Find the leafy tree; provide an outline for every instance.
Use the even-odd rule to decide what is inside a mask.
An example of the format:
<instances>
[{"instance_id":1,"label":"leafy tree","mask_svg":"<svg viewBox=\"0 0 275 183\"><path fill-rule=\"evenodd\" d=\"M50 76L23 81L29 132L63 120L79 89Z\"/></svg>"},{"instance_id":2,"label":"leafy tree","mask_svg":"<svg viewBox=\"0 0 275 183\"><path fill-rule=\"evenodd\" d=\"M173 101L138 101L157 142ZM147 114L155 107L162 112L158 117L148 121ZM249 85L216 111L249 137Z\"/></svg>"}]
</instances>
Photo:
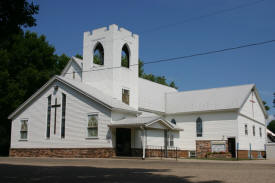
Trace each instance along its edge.
<instances>
[{"instance_id":1,"label":"leafy tree","mask_svg":"<svg viewBox=\"0 0 275 183\"><path fill-rule=\"evenodd\" d=\"M144 64L140 59L139 62L139 66L138 64L139 68L139 77L142 77L144 73L144 69L143 68Z\"/></svg>"},{"instance_id":2,"label":"leafy tree","mask_svg":"<svg viewBox=\"0 0 275 183\"><path fill-rule=\"evenodd\" d=\"M24 33L20 33L16 35L13 35L13 41L9 42L9 49L0 49L0 59L2 64L0 66L0 95L2 96L0 100L0 120L1 118L0 127L0 154L7 154L10 140L10 122L6 117L35 92L54 75L60 73L67 63L70 58L63 54L59 56L55 54L55 48L47 43L45 36L38 36L37 34L27 31Z\"/></svg>"},{"instance_id":3,"label":"leafy tree","mask_svg":"<svg viewBox=\"0 0 275 183\"><path fill-rule=\"evenodd\" d=\"M122 54L121 61L121 66L129 68L129 64L127 56L125 55L123 56Z\"/></svg>"},{"instance_id":4,"label":"leafy tree","mask_svg":"<svg viewBox=\"0 0 275 183\"><path fill-rule=\"evenodd\" d=\"M37 64L36 58L37 52L33 48L37 45L28 46L32 48L30 52L23 56L22 53L26 53L24 46L24 42L25 36L21 27L31 27L36 25L36 21L33 15L38 14L39 6L29 2L26 0L1 0L0 5L0 77L0 96L1 94L0 103L0 156L8 153L10 138L10 128L11 124L7 117L16 107L24 101L29 92L25 88L29 87L31 92L36 83L44 79L41 77L31 77L36 73L41 76L43 72L37 72L35 69L35 64ZM33 81L34 85L27 83L28 80ZM24 57L25 56L31 60L27 61ZM38 64L39 68L44 66L42 65ZM30 34L28 40L32 39ZM32 59L29 55L35 56ZM34 64L28 64L30 62L34 62ZM19 39L18 45L16 44ZM25 87L24 84L28 84Z\"/></svg>"},{"instance_id":5,"label":"leafy tree","mask_svg":"<svg viewBox=\"0 0 275 183\"><path fill-rule=\"evenodd\" d=\"M269 111L270 109L270 108L265 101L263 101L263 105L264 105L266 111Z\"/></svg>"},{"instance_id":6,"label":"leafy tree","mask_svg":"<svg viewBox=\"0 0 275 183\"><path fill-rule=\"evenodd\" d=\"M79 54L76 54L75 57L81 59L83 59L83 56Z\"/></svg>"},{"instance_id":7,"label":"leafy tree","mask_svg":"<svg viewBox=\"0 0 275 183\"><path fill-rule=\"evenodd\" d=\"M174 81L172 81L169 85L169 86L174 88L177 89L179 88L176 86Z\"/></svg>"},{"instance_id":8,"label":"leafy tree","mask_svg":"<svg viewBox=\"0 0 275 183\"><path fill-rule=\"evenodd\" d=\"M26 28L27 27L31 27L36 25L36 21L33 15L37 14L39 9L39 6L32 3L30 3L26 0L1 0L0 7L0 47L3 48L7 46L11 40L13 35L20 33L22 33L22 26Z\"/></svg>"},{"instance_id":9,"label":"leafy tree","mask_svg":"<svg viewBox=\"0 0 275 183\"><path fill-rule=\"evenodd\" d=\"M267 128L274 133L275 133L275 120L273 120L268 124Z\"/></svg>"},{"instance_id":10,"label":"leafy tree","mask_svg":"<svg viewBox=\"0 0 275 183\"><path fill-rule=\"evenodd\" d=\"M166 80L165 76L156 76L152 74L148 74L144 73L144 69L143 68L144 64L140 59L139 61L139 77L155 82L160 84L172 87L176 89L178 89L178 87L176 86L174 81L173 81L168 84Z\"/></svg>"},{"instance_id":11,"label":"leafy tree","mask_svg":"<svg viewBox=\"0 0 275 183\"><path fill-rule=\"evenodd\" d=\"M103 59L99 57L101 56L98 55L94 55L93 60L93 62L94 64L103 65Z\"/></svg>"}]
</instances>

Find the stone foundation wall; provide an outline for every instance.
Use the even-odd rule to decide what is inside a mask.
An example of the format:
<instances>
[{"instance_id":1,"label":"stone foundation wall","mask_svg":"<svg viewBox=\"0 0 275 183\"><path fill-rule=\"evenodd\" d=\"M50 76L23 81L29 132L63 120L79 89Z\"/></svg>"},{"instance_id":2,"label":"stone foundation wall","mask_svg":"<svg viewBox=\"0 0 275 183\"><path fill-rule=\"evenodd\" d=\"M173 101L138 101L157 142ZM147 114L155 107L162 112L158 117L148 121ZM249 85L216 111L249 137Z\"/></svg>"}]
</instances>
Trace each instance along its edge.
<instances>
[{"instance_id":1,"label":"stone foundation wall","mask_svg":"<svg viewBox=\"0 0 275 183\"><path fill-rule=\"evenodd\" d=\"M211 140L197 140L196 143L196 154L197 158L207 158L207 154L211 153L212 152L211 145ZM226 149L225 153L228 153L228 141L226 140L225 139L226 143Z\"/></svg>"},{"instance_id":2,"label":"stone foundation wall","mask_svg":"<svg viewBox=\"0 0 275 183\"><path fill-rule=\"evenodd\" d=\"M167 157L170 158L177 158L175 157L182 158L187 158L188 156L188 151L186 150L168 150L167 153ZM165 157L165 153L164 149L160 150L162 149L146 149L145 152L145 156L148 157ZM142 149L132 149L132 156L141 157L142 157Z\"/></svg>"},{"instance_id":3,"label":"stone foundation wall","mask_svg":"<svg viewBox=\"0 0 275 183\"><path fill-rule=\"evenodd\" d=\"M212 154L208 154L207 157L208 158L216 159L223 158L221 159L228 158L226 159L232 158L232 157L231 153L217 154L219 153L210 153Z\"/></svg>"},{"instance_id":4,"label":"stone foundation wall","mask_svg":"<svg viewBox=\"0 0 275 183\"><path fill-rule=\"evenodd\" d=\"M48 157L69 158L107 158L114 157L116 153L115 154L115 149L111 148L48 148L42 149L30 148L20 149L22 148L18 149L10 149L10 151L9 155L12 157Z\"/></svg>"},{"instance_id":5,"label":"stone foundation wall","mask_svg":"<svg viewBox=\"0 0 275 183\"><path fill-rule=\"evenodd\" d=\"M27 148L23 149L10 149L10 157L48 157L71 158L108 158L115 157L116 153L114 148L65 148L45 149ZM207 158L207 152L211 152L211 141L203 141L203 143L196 144L197 146L197 158ZM188 150L178 150L177 152L173 150L168 150L168 158L175 158L176 156L179 158L188 158ZM155 150L146 149L146 157L165 157L164 150L153 149ZM238 150L238 157L241 159L249 159L248 150ZM142 149L132 149L132 156L138 157L142 157ZM253 160L258 158L258 152L261 152L262 157L265 157L266 154L265 151L253 151L251 152Z\"/></svg>"},{"instance_id":6,"label":"stone foundation wall","mask_svg":"<svg viewBox=\"0 0 275 183\"><path fill-rule=\"evenodd\" d=\"M201 140L203 141L196 141L196 157L199 158L206 158L208 153L211 152L211 141Z\"/></svg>"},{"instance_id":7,"label":"stone foundation wall","mask_svg":"<svg viewBox=\"0 0 275 183\"><path fill-rule=\"evenodd\" d=\"M250 158L249 155L248 150L238 150L238 158L243 159L248 159ZM262 157L265 157L266 156L266 152L264 151L251 151L251 158L253 159L258 159L258 153L260 152Z\"/></svg>"}]
</instances>

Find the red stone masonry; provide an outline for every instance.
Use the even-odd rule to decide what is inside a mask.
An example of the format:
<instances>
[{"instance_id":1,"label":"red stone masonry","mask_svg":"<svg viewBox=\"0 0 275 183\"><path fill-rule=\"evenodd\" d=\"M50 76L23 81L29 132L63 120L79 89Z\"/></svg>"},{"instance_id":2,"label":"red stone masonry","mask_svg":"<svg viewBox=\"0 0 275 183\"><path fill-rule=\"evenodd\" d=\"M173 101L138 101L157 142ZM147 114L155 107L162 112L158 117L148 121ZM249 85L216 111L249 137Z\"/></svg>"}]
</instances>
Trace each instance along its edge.
<instances>
[{"instance_id":1,"label":"red stone masonry","mask_svg":"<svg viewBox=\"0 0 275 183\"><path fill-rule=\"evenodd\" d=\"M251 158L249 156L248 150L238 150L238 158L243 159L247 159ZM258 153L260 152L263 158L264 156L265 158L266 152L264 151L253 151L252 149L251 154L253 159L257 159L258 157Z\"/></svg>"},{"instance_id":2,"label":"red stone masonry","mask_svg":"<svg viewBox=\"0 0 275 183\"><path fill-rule=\"evenodd\" d=\"M108 158L115 157L116 153L114 148L13 148L15 149L10 149L10 156L13 157L48 157L69 158ZM177 158L175 157L181 158L185 157L184 158L188 157L188 151L186 150L180 150L176 151L172 150L168 150L167 153L167 157L172 158ZM146 157L164 157L164 150L150 150L146 149ZM142 149L132 149L132 156L138 156L136 157L142 156Z\"/></svg>"},{"instance_id":3,"label":"red stone masonry","mask_svg":"<svg viewBox=\"0 0 275 183\"><path fill-rule=\"evenodd\" d=\"M18 149L14 148L16 149L10 149L10 151L9 155L12 157L49 157L70 158L107 158L114 157L115 155L115 149L111 148L44 148L23 148Z\"/></svg>"},{"instance_id":4,"label":"red stone masonry","mask_svg":"<svg viewBox=\"0 0 275 183\"><path fill-rule=\"evenodd\" d=\"M197 140L196 143L196 154L197 158L205 158L207 157L207 153L210 152L211 152L211 141L209 140Z\"/></svg>"},{"instance_id":5,"label":"red stone masonry","mask_svg":"<svg viewBox=\"0 0 275 183\"><path fill-rule=\"evenodd\" d=\"M213 140L197 140L196 143L196 154L197 158L207 158L207 154L212 152L211 145L211 141ZM226 140L225 139L226 143L226 153L228 153L228 141ZM214 141L216 141L215 139Z\"/></svg>"}]
</instances>

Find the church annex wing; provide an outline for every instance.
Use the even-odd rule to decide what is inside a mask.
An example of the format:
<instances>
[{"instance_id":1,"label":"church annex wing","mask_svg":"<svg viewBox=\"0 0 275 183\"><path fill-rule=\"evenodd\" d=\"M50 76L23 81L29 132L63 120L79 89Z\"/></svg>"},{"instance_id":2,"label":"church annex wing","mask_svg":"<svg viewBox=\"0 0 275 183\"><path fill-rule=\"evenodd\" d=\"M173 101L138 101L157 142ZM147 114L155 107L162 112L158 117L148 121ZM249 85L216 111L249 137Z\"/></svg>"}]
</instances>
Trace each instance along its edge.
<instances>
[{"instance_id":1,"label":"church annex wing","mask_svg":"<svg viewBox=\"0 0 275 183\"><path fill-rule=\"evenodd\" d=\"M233 86L228 87L216 88L189 91L166 93L166 113L169 114L185 113L206 112L214 111L233 110L239 110L244 104L247 100L252 91L254 91L257 99L258 99L261 108L265 116L267 116L267 114L262 103L262 101L254 84L249 84L245 85Z\"/></svg>"}]
</instances>

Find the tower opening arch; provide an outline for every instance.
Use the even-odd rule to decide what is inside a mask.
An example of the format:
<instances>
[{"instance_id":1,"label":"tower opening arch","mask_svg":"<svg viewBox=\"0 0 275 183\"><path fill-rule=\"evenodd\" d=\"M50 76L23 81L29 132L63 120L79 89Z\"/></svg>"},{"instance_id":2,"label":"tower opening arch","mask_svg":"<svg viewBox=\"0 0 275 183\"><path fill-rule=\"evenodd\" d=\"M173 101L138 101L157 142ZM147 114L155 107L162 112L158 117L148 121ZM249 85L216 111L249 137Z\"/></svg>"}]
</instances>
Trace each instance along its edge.
<instances>
[{"instance_id":1,"label":"tower opening arch","mask_svg":"<svg viewBox=\"0 0 275 183\"><path fill-rule=\"evenodd\" d=\"M95 45L94 49L93 50L93 63L96 64L100 65L104 65L104 49L101 43L99 42L98 41Z\"/></svg>"},{"instance_id":2,"label":"tower opening arch","mask_svg":"<svg viewBox=\"0 0 275 183\"><path fill-rule=\"evenodd\" d=\"M127 43L126 43L122 46L121 55L121 66L123 67L130 68L130 49Z\"/></svg>"}]
</instances>

